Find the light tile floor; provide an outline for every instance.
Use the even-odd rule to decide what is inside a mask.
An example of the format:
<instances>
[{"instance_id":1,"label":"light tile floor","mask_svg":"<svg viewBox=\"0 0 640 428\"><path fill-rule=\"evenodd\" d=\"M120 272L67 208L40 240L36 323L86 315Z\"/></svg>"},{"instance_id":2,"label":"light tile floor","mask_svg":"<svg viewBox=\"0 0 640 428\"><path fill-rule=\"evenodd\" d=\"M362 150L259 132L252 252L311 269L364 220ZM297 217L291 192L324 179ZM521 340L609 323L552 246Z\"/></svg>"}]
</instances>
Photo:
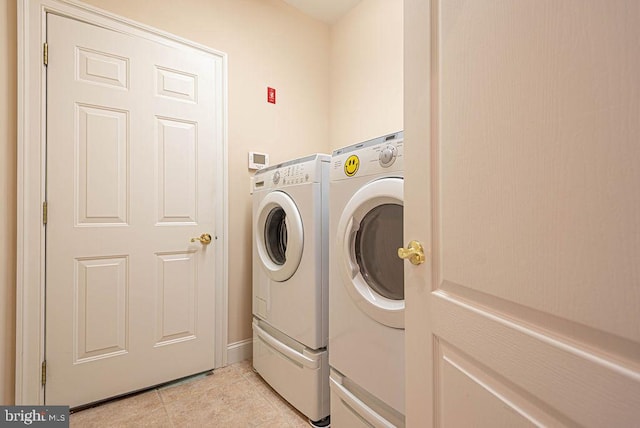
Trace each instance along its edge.
<instances>
[{"instance_id":1,"label":"light tile floor","mask_svg":"<svg viewBox=\"0 0 640 428\"><path fill-rule=\"evenodd\" d=\"M162 387L74 413L70 417L70 427L177 427L231 427L282 427L301 428L310 426L306 418L282 398L257 374L253 370L250 361L244 361L216 370L212 374L191 379L184 382Z\"/></svg>"}]
</instances>

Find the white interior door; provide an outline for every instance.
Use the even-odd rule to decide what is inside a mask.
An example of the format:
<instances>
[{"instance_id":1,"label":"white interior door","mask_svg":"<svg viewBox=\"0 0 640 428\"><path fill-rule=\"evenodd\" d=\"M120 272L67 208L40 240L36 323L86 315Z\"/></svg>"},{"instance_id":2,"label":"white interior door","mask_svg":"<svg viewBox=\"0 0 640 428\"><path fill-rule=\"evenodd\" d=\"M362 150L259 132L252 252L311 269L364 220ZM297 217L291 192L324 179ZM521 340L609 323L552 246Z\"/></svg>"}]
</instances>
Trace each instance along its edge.
<instances>
[{"instance_id":1,"label":"white interior door","mask_svg":"<svg viewBox=\"0 0 640 428\"><path fill-rule=\"evenodd\" d=\"M405 197L405 240L420 240L425 246L428 261L418 267L405 263L407 358L407 425L413 427L620 426L637 426L640 420L640 138L640 56L639 41L640 3L636 1L435 1L409 0L405 2L405 140L406 154Z\"/></svg>"},{"instance_id":2,"label":"white interior door","mask_svg":"<svg viewBox=\"0 0 640 428\"><path fill-rule=\"evenodd\" d=\"M47 364L46 403L77 406L214 368L215 204L216 193L214 168L218 129L216 67L212 57L193 49L177 48L51 14L47 23L49 58L47 72L47 179L48 220L46 238L46 356ZM214 237L210 245L189 240L204 233Z\"/></svg>"}]
</instances>

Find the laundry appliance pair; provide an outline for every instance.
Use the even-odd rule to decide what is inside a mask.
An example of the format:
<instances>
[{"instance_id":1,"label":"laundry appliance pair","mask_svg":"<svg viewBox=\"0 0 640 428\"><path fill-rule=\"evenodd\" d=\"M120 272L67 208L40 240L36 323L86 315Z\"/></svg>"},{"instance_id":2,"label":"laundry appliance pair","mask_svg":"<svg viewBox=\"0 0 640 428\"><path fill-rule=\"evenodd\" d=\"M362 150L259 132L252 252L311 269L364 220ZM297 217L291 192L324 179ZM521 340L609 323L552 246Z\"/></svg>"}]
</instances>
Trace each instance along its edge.
<instances>
[{"instance_id":1,"label":"laundry appliance pair","mask_svg":"<svg viewBox=\"0 0 640 428\"><path fill-rule=\"evenodd\" d=\"M253 179L253 363L256 370L275 390L317 425L328 424L330 412L333 427L404 426L404 285L403 264L396 254L403 241L403 136L400 132L334 151L332 156L318 154L288 162L257 172Z\"/></svg>"}]
</instances>

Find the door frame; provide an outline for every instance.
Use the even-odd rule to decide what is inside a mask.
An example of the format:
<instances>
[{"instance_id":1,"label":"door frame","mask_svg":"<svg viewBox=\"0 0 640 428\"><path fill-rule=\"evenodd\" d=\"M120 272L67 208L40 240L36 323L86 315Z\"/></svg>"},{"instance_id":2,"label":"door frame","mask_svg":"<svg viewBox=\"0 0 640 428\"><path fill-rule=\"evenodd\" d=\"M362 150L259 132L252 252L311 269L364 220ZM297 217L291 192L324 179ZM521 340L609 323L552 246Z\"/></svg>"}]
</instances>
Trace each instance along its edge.
<instances>
[{"instance_id":1,"label":"door frame","mask_svg":"<svg viewBox=\"0 0 640 428\"><path fill-rule=\"evenodd\" d=\"M217 240L215 290L215 343L214 368L227 365L228 235L228 162L227 131L228 127L227 54L85 4L75 0L16 0L18 11L18 47L17 172L17 241L15 405L44 404L44 387L41 381L41 373L45 352L45 230L43 223L43 204L45 200L46 178L46 76L43 64L43 46L46 39L46 13L52 13L177 48L187 47L194 48L217 58L219 75L216 82L222 96L217 114L221 128L217 133L220 143L216 149L216 181L221 183L216 202L216 236Z\"/></svg>"}]
</instances>

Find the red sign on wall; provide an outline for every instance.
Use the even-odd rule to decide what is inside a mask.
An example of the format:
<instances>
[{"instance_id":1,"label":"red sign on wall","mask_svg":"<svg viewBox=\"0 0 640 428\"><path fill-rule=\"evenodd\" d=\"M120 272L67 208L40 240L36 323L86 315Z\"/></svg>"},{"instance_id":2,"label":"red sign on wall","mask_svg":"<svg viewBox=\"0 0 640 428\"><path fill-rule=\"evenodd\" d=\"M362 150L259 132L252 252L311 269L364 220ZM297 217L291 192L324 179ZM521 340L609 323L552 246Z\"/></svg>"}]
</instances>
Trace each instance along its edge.
<instances>
[{"instance_id":1,"label":"red sign on wall","mask_svg":"<svg viewBox=\"0 0 640 428\"><path fill-rule=\"evenodd\" d=\"M268 87L267 90L267 101L270 103L275 104L276 102L276 92L275 88Z\"/></svg>"}]
</instances>

